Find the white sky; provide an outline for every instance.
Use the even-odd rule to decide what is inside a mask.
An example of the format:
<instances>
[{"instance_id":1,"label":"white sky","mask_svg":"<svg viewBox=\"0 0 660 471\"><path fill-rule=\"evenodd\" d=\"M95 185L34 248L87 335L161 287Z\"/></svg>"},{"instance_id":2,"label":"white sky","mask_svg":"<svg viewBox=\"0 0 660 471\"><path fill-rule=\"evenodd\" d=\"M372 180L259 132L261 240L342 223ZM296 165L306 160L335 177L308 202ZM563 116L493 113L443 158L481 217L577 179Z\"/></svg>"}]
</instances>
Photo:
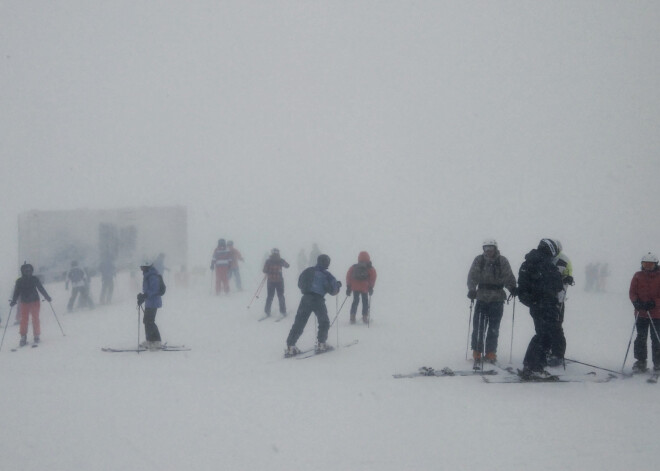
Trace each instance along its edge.
<instances>
[{"instance_id":1,"label":"white sky","mask_svg":"<svg viewBox=\"0 0 660 471\"><path fill-rule=\"evenodd\" d=\"M0 176L3 279L16 277L16 217L19 211L183 204L189 211L191 265L206 264L218 237L231 238L254 261L272 246L279 246L292 263L298 250L316 241L332 256L352 260L359 250L368 249L379 259L421 258L463 278L484 237L495 237L515 267L541 237L558 237L578 268L593 258L608 259L627 283L643 252L660 250L660 224L657 219L660 129L660 4L654 1L460 2L439 1L233 2L201 1L13 1L0 3L0 155L6 167Z\"/></svg>"}]
</instances>

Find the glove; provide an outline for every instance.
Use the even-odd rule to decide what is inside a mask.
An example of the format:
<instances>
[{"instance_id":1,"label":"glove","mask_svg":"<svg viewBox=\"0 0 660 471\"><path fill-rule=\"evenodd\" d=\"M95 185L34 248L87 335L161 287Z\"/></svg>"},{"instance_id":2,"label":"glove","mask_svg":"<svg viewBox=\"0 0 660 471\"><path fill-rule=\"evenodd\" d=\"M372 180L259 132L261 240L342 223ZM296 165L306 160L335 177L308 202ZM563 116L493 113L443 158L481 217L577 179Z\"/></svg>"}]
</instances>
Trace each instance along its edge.
<instances>
[{"instance_id":1,"label":"glove","mask_svg":"<svg viewBox=\"0 0 660 471\"><path fill-rule=\"evenodd\" d=\"M568 276L563 279L564 283L570 285L570 286L574 286L575 284L574 280L572 276Z\"/></svg>"},{"instance_id":2,"label":"glove","mask_svg":"<svg viewBox=\"0 0 660 471\"><path fill-rule=\"evenodd\" d=\"M17 303L16 301L10 301L10 307L14 307Z\"/></svg>"},{"instance_id":3,"label":"glove","mask_svg":"<svg viewBox=\"0 0 660 471\"><path fill-rule=\"evenodd\" d=\"M346 297L351 296L352 291L350 287L347 287L346 292L346 296L348 296Z\"/></svg>"},{"instance_id":4,"label":"glove","mask_svg":"<svg viewBox=\"0 0 660 471\"><path fill-rule=\"evenodd\" d=\"M652 299L651 301L644 303L644 309L647 310L651 310L655 308L655 303Z\"/></svg>"},{"instance_id":5,"label":"glove","mask_svg":"<svg viewBox=\"0 0 660 471\"><path fill-rule=\"evenodd\" d=\"M146 298L146 295L143 293L138 293L137 298L137 302L138 306L141 306L144 302Z\"/></svg>"},{"instance_id":6,"label":"glove","mask_svg":"<svg viewBox=\"0 0 660 471\"><path fill-rule=\"evenodd\" d=\"M477 291L475 290L469 290L467 296L470 300L472 300L476 299L477 293Z\"/></svg>"},{"instance_id":7,"label":"glove","mask_svg":"<svg viewBox=\"0 0 660 471\"><path fill-rule=\"evenodd\" d=\"M338 282L338 289L341 289L342 285L342 283L338 281L337 284Z\"/></svg>"},{"instance_id":8,"label":"glove","mask_svg":"<svg viewBox=\"0 0 660 471\"><path fill-rule=\"evenodd\" d=\"M52 300L52 298L50 297L45 297L45 299L49 304Z\"/></svg>"},{"instance_id":9,"label":"glove","mask_svg":"<svg viewBox=\"0 0 660 471\"><path fill-rule=\"evenodd\" d=\"M645 304L647 304L643 302L638 299L632 302L635 309L636 310L644 310L645 308Z\"/></svg>"},{"instance_id":10,"label":"glove","mask_svg":"<svg viewBox=\"0 0 660 471\"><path fill-rule=\"evenodd\" d=\"M373 295L373 288L369 288L369 291L368 292L370 296Z\"/></svg>"},{"instance_id":11,"label":"glove","mask_svg":"<svg viewBox=\"0 0 660 471\"><path fill-rule=\"evenodd\" d=\"M518 293L518 289L515 287L514 287L510 289L510 295L514 297L516 297Z\"/></svg>"}]
</instances>

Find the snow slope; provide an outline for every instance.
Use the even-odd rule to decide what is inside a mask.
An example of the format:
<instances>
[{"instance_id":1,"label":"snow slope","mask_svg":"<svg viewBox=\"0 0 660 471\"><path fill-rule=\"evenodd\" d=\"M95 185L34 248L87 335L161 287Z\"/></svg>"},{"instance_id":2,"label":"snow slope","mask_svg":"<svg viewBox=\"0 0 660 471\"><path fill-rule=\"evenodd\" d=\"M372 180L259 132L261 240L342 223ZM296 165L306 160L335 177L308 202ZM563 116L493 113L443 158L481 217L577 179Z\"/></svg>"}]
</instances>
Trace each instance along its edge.
<instances>
[{"instance_id":1,"label":"snow slope","mask_svg":"<svg viewBox=\"0 0 660 471\"><path fill-rule=\"evenodd\" d=\"M62 335L47 304L42 305L43 345L11 352L17 341L17 327L9 326L1 354L4 404L0 412L3 469L67 471L72 469L97 470L259 469L372 470L490 469L495 470L653 470L657 449L658 386L648 385L640 378L614 380L610 383L522 384L486 384L474 377L394 379L391 374L413 371L422 365L468 367L465 357L468 300L448 299L442 308L428 309L421 297L406 310L393 284L379 284L373 298L373 323L370 327L348 324L348 302L330 333L332 343L360 339L353 347L306 360L282 359L284 342L292 320L256 322L263 310L263 297L246 309L257 285L225 298L210 295L211 280L185 291L170 286L157 320L164 340L193 347L191 352L102 353L101 346L132 346L137 340L137 316L131 291L120 281L117 305L65 314L67 293L59 286L48 286L66 336ZM634 318L625 294L587 294L574 289L569 300L566 323L569 357L615 369L620 369ZM519 366L533 327L526 310L516 305L513 364ZM508 364L512 305L506 306L500 341L500 359ZM305 348L314 344L312 319L298 345ZM301 296L288 284L288 310L293 313ZM333 314L345 294L327 299L329 310ZM571 370L579 373L588 369L569 364Z\"/></svg>"}]
</instances>

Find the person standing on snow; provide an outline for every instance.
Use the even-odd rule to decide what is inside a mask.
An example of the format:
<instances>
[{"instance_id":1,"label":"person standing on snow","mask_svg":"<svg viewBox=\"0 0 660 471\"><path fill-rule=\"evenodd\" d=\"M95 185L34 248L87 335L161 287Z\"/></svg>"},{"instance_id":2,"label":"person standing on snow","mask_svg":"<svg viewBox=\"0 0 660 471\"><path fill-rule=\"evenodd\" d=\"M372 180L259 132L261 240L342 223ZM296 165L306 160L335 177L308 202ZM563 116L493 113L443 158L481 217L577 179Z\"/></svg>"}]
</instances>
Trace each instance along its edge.
<instances>
[{"instance_id":1,"label":"person standing on snow","mask_svg":"<svg viewBox=\"0 0 660 471\"><path fill-rule=\"evenodd\" d=\"M110 257L105 257L99 265L99 271L101 275L101 285L100 304L110 304L114 288L114 279L116 275L116 268Z\"/></svg>"},{"instance_id":2,"label":"person standing on snow","mask_svg":"<svg viewBox=\"0 0 660 471\"><path fill-rule=\"evenodd\" d=\"M552 260L553 264L558 268L562 279L563 289L558 295L559 303L559 324L558 329L554 330L550 348L547 354L548 358L547 362L548 366L557 366L562 365L566 349L566 339L563 329L563 325L565 309L565 303L568 287L574 285L572 264L568 256L563 251L562 243L556 239L554 241L559 252Z\"/></svg>"},{"instance_id":3,"label":"person standing on snow","mask_svg":"<svg viewBox=\"0 0 660 471\"><path fill-rule=\"evenodd\" d=\"M500 254L496 239L486 239L482 245L483 253L475 257L470 268L467 279L468 297L471 301L476 301L473 317L473 330L471 338L471 345L476 368L480 366L482 359L482 354L485 350L485 362L494 363L497 359L497 351L500 325L503 315L503 308L504 302L507 298L504 288L505 286L513 297L517 293L515 276L506 257Z\"/></svg>"},{"instance_id":4,"label":"person standing on snow","mask_svg":"<svg viewBox=\"0 0 660 471\"><path fill-rule=\"evenodd\" d=\"M229 286L228 275L231 262L231 252L227 248L225 239L219 239L217 247L214 251L210 267L211 271L215 270L216 281L215 288L216 295L219 295L222 290L227 294L229 293Z\"/></svg>"},{"instance_id":5,"label":"person standing on snow","mask_svg":"<svg viewBox=\"0 0 660 471\"><path fill-rule=\"evenodd\" d=\"M89 282L86 271L80 267L78 262L74 260L71 263L71 268L67 273L65 283L65 289L69 290L69 284L71 287L71 295L67 307L68 312L72 312L73 310L76 299L79 295L78 307L93 307L93 305L89 299Z\"/></svg>"},{"instance_id":6,"label":"person standing on snow","mask_svg":"<svg viewBox=\"0 0 660 471\"><path fill-rule=\"evenodd\" d=\"M325 294L336 295L340 290L342 285L328 270L330 259L329 255L322 254L318 257L316 266L305 269L298 279L298 286L303 294L297 312L294 323L287 338L287 348L284 356L289 357L297 355L300 351L296 346L296 342L302 334L312 311L316 315L318 322L318 327L316 351L322 352L328 349L326 342L330 325L324 298Z\"/></svg>"},{"instance_id":7,"label":"person standing on snow","mask_svg":"<svg viewBox=\"0 0 660 471\"><path fill-rule=\"evenodd\" d=\"M40 309L40 304L39 293L44 296L45 300L50 303L52 299L47 292L38 278L32 274L34 270L32 264L24 263L21 267L21 277L17 279L12 298L10 302L11 307L15 306L20 297L20 346L25 346L27 342L27 334L30 315L32 319L33 340L35 345L40 342L40 321L39 317Z\"/></svg>"},{"instance_id":8,"label":"person standing on snow","mask_svg":"<svg viewBox=\"0 0 660 471\"><path fill-rule=\"evenodd\" d=\"M537 248L530 251L525 257L525 262L521 265L518 278L518 296L521 302L530 309L530 314L534 321L535 333L528 346L523 363L522 377L528 379L547 375L544 369L547 364L546 354L550 347L551 341L560 327L559 320L559 294L563 289L562 279L558 269L552 262L553 258L559 253L557 245L550 239L542 239Z\"/></svg>"},{"instance_id":9,"label":"person standing on snow","mask_svg":"<svg viewBox=\"0 0 660 471\"><path fill-rule=\"evenodd\" d=\"M629 292L629 297L635 309L637 336L634 343L634 356L637 361L633 364L633 372L638 373L647 371L647 337L650 329L652 349L652 359L654 366L654 371L660 371L660 271L658 267L658 257L650 252L642 257L641 264L641 271L636 272L631 281Z\"/></svg>"},{"instance_id":10,"label":"person standing on snow","mask_svg":"<svg viewBox=\"0 0 660 471\"><path fill-rule=\"evenodd\" d=\"M139 346L155 351L161 349L161 338L160 333L155 321L157 309L162 307L161 286L160 275L152 263L145 262L140 268L143 274L143 281L142 292L137 294L137 302L138 306L144 305L144 314L143 319L146 341Z\"/></svg>"},{"instance_id":11,"label":"person standing on snow","mask_svg":"<svg viewBox=\"0 0 660 471\"><path fill-rule=\"evenodd\" d=\"M234 277L237 291L242 291L242 286L240 273L239 266L239 261L244 261L244 260L240 252L234 246L233 241L229 240L227 243L228 250L230 251L230 259L229 278Z\"/></svg>"},{"instance_id":12,"label":"person standing on snow","mask_svg":"<svg viewBox=\"0 0 660 471\"><path fill-rule=\"evenodd\" d=\"M362 319L364 323L369 323L370 301L370 297L373 293L373 291L377 277L377 273L371 262L368 252L363 251L358 254L358 263L351 266L346 275L346 297L350 296L353 292L353 299L350 311L350 321L353 325L356 321L356 314L361 297L362 301Z\"/></svg>"},{"instance_id":13,"label":"person standing on snow","mask_svg":"<svg viewBox=\"0 0 660 471\"><path fill-rule=\"evenodd\" d=\"M280 315L286 316L286 306L284 294L284 282L282 272L282 268L290 268L288 262L280 257L279 249L273 248L269 257L264 264L263 271L267 277L267 297L264 309L266 316L270 316L271 307L274 296L277 291Z\"/></svg>"}]
</instances>

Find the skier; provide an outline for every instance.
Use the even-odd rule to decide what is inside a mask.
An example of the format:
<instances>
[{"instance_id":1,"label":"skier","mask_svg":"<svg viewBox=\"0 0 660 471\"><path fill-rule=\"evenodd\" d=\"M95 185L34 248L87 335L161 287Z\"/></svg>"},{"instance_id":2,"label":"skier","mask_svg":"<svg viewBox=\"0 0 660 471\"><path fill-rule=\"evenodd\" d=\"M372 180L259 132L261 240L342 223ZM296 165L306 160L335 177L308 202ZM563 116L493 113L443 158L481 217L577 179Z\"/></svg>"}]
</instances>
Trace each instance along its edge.
<instances>
[{"instance_id":1,"label":"skier","mask_svg":"<svg viewBox=\"0 0 660 471\"><path fill-rule=\"evenodd\" d=\"M565 309L565 303L568 287L574 285L572 264L569 258L563 251L562 243L558 240L554 239L556 245L559 252L552 260L553 264L558 268L562 279L563 287L562 291L558 294L559 304L559 325L557 330L553 331L554 333L551 343L550 349L547 354L548 358L547 362L548 366L557 366L562 365L566 349L566 339L563 329L563 325Z\"/></svg>"},{"instance_id":2,"label":"skier","mask_svg":"<svg viewBox=\"0 0 660 471\"><path fill-rule=\"evenodd\" d=\"M356 314L361 297L362 301L362 319L364 323L369 323L370 301L370 297L373 293L374 288L377 276L377 273L371 262L368 252L363 251L358 254L358 263L351 266L346 275L346 297L350 296L353 292L353 299L350 311L350 321L353 325L356 321Z\"/></svg>"},{"instance_id":3,"label":"skier","mask_svg":"<svg viewBox=\"0 0 660 471\"><path fill-rule=\"evenodd\" d=\"M146 340L140 346L155 352L161 348L161 338L159 330L155 322L157 309L162 307L161 287L159 274L152 263L146 262L140 266L143 275L143 281L142 292L137 294L137 302L138 306L144 305L144 315L143 320Z\"/></svg>"},{"instance_id":4,"label":"skier","mask_svg":"<svg viewBox=\"0 0 660 471\"><path fill-rule=\"evenodd\" d=\"M284 293L284 282L282 274L282 268L290 268L288 262L281 258L279 249L273 248L269 257L264 264L263 271L267 277L267 297L264 309L266 316L270 316L271 306L276 291L277 293L280 313L283 317L287 315Z\"/></svg>"},{"instance_id":5,"label":"skier","mask_svg":"<svg viewBox=\"0 0 660 471\"><path fill-rule=\"evenodd\" d=\"M39 293L44 296L45 300L50 303L52 299L47 292L38 278L32 274L34 270L32 264L24 263L21 267L21 277L17 279L12 298L10 302L11 307L15 306L20 296L20 326L19 330L20 334L20 346L25 346L27 342L27 333L30 314L32 317L32 327L34 344L40 343L40 321L39 317L40 307Z\"/></svg>"},{"instance_id":6,"label":"skier","mask_svg":"<svg viewBox=\"0 0 660 471\"><path fill-rule=\"evenodd\" d=\"M215 270L216 279L215 288L216 295L219 295L222 290L227 294L229 293L228 273L231 262L231 253L227 248L225 239L219 239L217 247L214 251L210 267L211 271Z\"/></svg>"},{"instance_id":7,"label":"skier","mask_svg":"<svg viewBox=\"0 0 660 471\"><path fill-rule=\"evenodd\" d=\"M634 343L634 356L637 361L633 364L633 372L637 373L647 371L647 335L650 331L652 350L652 360L654 364L654 371L660 371L660 326L660 271L658 267L658 257L650 252L641 258L641 270L635 273L631 281L629 292L630 299L635 309L637 336Z\"/></svg>"},{"instance_id":8,"label":"skier","mask_svg":"<svg viewBox=\"0 0 660 471\"><path fill-rule=\"evenodd\" d=\"M485 239L482 245L483 253L475 257L470 268L467 279L468 292L467 297L471 300L476 302L473 318L473 330L471 338L471 345L476 368L480 367L482 359L482 352L485 352L485 362L494 363L497 359L497 350L500 324L503 316L503 308L504 302L507 298L503 288L506 287L512 296L516 295L516 280L507 258L500 254L496 239ZM485 350L484 349L484 336L485 338Z\"/></svg>"},{"instance_id":9,"label":"skier","mask_svg":"<svg viewBox=\"0 0 660 471\"><path fill-rule=\"evenodd\" d=\"M92 303L88 300L89 294L89 282L86 271L80 267L78 261L71 261L71 267L66 276L65 283L65 289L68 290L71 284L71 295L67 307L68 312L72 312L77 297L80 295L78 302L78 307L92 307Z\"/></svg>"},{"instance_id":10,"label":"skier","mask_svg":"<svg viewBox=\"0 0 660 471\"><path fill-rule=\"evenodd\" d=\"M318 322L318 327L316 351L322 352L328 349L326 342L330 325L324 298L325 294L336 295L340 290L342 285L328 270L330 259L329 255L322 254L318 257L316 266L305 269L298 279L298 286L303 294L297 312L294 323L288 335L285 356L289 357L296 355L301 352L296 346L296 342L302 334L312 311L316 315Z\"/></svg>"},{"instance_id":11,"label":"skier","mask_svg":"<svg viewBox=\"0 0 660 471\"><path fill-rule=\"evenodd\" d=\"M534 321L535 333L529 344L524 358L521 376L526 379L532 379L536 377L547 377L548 373L544 369L547 364L546 353L550 347L551 341L559 326L559 302L558 295L563 289L562 279L558 269L551 261L559 252L555 242L550 239L542 239L537 248L530 251L525 257L525 261L520 267L518 281L518 297L523 304L529 307L530 314Z\"/></svg>"},{"instance_id":12,"label":"skier","mask_svg":"<svg viewBox=\"0 0 660 471\"><path fill-rule=\"evenodd\" d=\"M239 261L244 261L244 260L240 252L234 246L233 241L229 240L227 243L228 251L229 249L231 255L230 259L229 278L234 277L237 291L242 291L242 286L240 273L239 268Z\"/></svg>"},{"instance_id":13,"label":"skier","mask_svg":"<svg viewBox=\"0 0 660 471\"><path fill-rule=\"evenodd\" d=\"M303 270L309 266L308 263L308 259L306 254L305 253L304 249L301 249L298 254L297 256L297 260L298 274L302 273Z\"/></svg>"},{"instance_id":14,"label":"skier","mask_svg":"<svg viewBox=\"0 0 660 471\"><path fill-rule=\"evenodd\" d=\"M101 275L101 285L102 283L100 298L100 304L110 304L114 288L114 279L116 275L116 269L114 264L110 258L106 256L99 266L99 271Z\"/></svg>"}]
</instances>

